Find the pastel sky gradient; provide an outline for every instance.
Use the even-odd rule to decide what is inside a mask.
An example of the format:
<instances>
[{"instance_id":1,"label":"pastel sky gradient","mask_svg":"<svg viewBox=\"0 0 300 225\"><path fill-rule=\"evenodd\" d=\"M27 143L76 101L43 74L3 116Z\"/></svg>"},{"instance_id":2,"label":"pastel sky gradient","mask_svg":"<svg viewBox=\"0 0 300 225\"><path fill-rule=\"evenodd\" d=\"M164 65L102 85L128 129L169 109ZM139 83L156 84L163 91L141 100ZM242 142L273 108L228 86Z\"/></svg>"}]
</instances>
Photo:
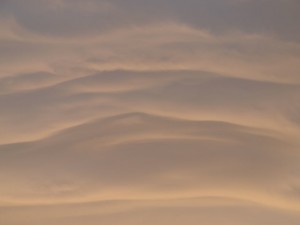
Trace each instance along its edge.
<instances>
[{"instance_id":1,"label":"pastel sky gradient","mask_svg":"<svg viewBox=\"0 0 300 225\"><path fill-rule=\"evenodd\" d=\"M62 0L0 0L0 225L237 225L300 225L300 0Z\"/></svg>"}]
</instances>

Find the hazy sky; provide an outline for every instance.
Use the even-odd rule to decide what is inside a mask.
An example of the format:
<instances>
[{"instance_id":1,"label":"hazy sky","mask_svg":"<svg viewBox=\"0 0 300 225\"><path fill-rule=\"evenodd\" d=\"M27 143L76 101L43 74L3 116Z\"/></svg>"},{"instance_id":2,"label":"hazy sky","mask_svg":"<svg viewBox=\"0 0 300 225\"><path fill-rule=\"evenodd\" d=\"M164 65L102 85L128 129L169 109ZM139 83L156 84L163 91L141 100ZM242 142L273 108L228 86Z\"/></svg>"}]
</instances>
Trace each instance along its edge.
<instances>
[{"instance_id":1,"label":"hazy sky","mask_svg":"<svg viewBox=\"0 0 300 225\"><path fill-rule=\"evenodd\" d=\"M300 225L300 0L32 0L0 0L0 224L7 225L260 225Z\"/></svg>"}]
</instances>

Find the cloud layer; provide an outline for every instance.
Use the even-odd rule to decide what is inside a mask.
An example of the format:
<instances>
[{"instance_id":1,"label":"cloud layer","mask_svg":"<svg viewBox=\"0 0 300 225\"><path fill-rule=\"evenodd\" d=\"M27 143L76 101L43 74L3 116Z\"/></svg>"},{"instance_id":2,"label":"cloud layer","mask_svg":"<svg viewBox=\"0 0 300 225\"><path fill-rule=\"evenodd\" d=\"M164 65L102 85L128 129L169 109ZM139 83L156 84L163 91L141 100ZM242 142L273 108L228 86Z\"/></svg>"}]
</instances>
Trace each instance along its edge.
<instances>
[{"instance_id":1,"label":"cloud layer","mask_svg":"<svg viewBox=\"0 0 300 225\"><path fill-rule=\"evenodd\" d=\"M228 225L273 224L299 225L300 195L300 75L300 43L298 25L300 4L295 0L267 0L159 1L114 0L110 1L56 0L5 0L0 2L0 209L0 222L11 225L25 224L65 225L122 224L126 225L151 224L221 224Z\"/></svg>"}]
</instances>

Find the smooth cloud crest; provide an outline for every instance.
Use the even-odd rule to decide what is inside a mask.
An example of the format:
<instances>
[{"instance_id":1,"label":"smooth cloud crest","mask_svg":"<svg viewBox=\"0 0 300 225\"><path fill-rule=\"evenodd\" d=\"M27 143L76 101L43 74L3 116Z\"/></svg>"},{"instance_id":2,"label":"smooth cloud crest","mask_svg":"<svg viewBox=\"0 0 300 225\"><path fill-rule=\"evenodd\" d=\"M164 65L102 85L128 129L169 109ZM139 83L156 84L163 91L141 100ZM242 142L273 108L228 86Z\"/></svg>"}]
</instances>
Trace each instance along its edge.
<instances>
[{"instance_id":1,"label":"smooth cloud crest","mask_svg":"<svg viewBox=\"0 0 300 225\"><path fill-rule=\"evenodd\" d=\"M300 57L299 32L296 28L298 15L297 1L226 0L222 1L147 1L124 0L100 1L88 0L22 1L0 1L0 216L5 224L89 224L200 224L251 225L279 224L298 225L300 220L299 183L300 110L299 63Z\"/></svg>"}]
</instances>

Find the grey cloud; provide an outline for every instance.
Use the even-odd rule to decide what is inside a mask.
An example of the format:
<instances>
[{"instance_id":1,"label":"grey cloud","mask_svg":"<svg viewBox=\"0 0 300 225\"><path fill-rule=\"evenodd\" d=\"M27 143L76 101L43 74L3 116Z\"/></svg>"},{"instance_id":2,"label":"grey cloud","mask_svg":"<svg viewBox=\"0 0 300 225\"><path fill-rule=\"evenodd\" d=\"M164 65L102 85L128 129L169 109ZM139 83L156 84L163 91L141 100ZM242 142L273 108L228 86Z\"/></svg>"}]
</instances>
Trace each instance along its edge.
<instances>
[{"instance_id":1,"label":"grey cloud","mask_svg":"<svg viewBox=\"0 0 300 225\"><path fill-rule=\"evenodd\" d=\"M168 1L170 0L148 2L131 0L125 1L96 1L92 0L86 1L37 1L31 0L26 2L18 1L6 1L2 3L4 8L3 11L14 16L21 25L30 30L37 33L70 36L83 35L90 32L95 33L122 26L129 26L158 21L177 21L201 28L207 29L217 33L227 32L230 30L240 30L251 33L265 33L277 36L284 39L299 41L298 23L299 19L298 11L300 6L297 0L292 0L284 1L278 0L272 1L268 0L260 1L256 0L244 1L220 0L209 1L205 0L201 1L187 0L189 1Z\"/></svg>"},{"instance_id":2,"label":"grey cloud","mask_svg":"<svg viewBox=\"0 0 300 225\"><path fill-rule=\"evenodd\" d=\"M294 147L283 143L284 135L279 139L281 127L275 133L272 126L270 131L248 129L224 123L207 122L203 123L191 122L184 123L162 118L155 118L142 114L130 114L97 122L93 121L87 124L59 133L52 138L39 141L35 144L2 146L3 161L2 166L16 168L9 170L17 177L19 167L24 173L27 167L38 168L39 180L45 175L54 180L60 170L70 173L83 174L87 183L100 180L100 185L109 184L120 185L128 182L137 187L137 182L142 181L161 188L164 182L171 182L176 187L181 180L157 180L158 173L179 173L183 170L183 177L188 174L197 180L207 180L208 184L214 181L205 175L205 171L212 176L213 180L221 180L220 186L225 187L223 176L226 181L240 179L240 173L248 174L247 179L254 184L268 182L267 176L273 182L284 177L287 162L291 165L292 159L297 161L299 156L293 156ZM11 134L16 136L12 140L20 141L17 130L22 135L23 130L29 129L34 133L45 131L56 123L61 126L61 121L79 122L81 117L90 119L95 116L102 117L106 115L103 111L112 104L117 106L110 113L117 114L121 111L132 111L136 110L163 113L167 116L175 116L190 119L189 114L198 113L197 119L206 117L199 113L218 111L217 119L225 121L224 108L236 117L236 123L243 123L238 119L241 110L248 110L248 115L256 111L255 107L260 107L262 120L266 119L263 115L284 107L286 98L298 93L298 85L272 83L220 77L209 73L189 72L131 72L120 71L116 72L100 73L92 76L75 79L39 89L2 96L2 117L12 119L5 127L12 127ZM13 159L6 160L7 154L19 155L17 148L21 150L21 161ZM251 117L258 122L261 118L254 113ZM185 183L197 187L196 183L186 180ZM171 112L165 109L169 105L173 105ZM70 109L63 107L66 103L70 105ZM109 99L108 105L102 99ZM86 96L85 91L93 91ZM219 171L222 171L222 176L218 177ZM31 177L31 168L27 177ZM110 144L117 145L111 149ZM243 179L242 183L250 184ZM202 136L209 140L201 140ZM25 108L20 112L21 105ZM268 101L268 106L262 104ZM141 143L138 139L141 134ZM273 139L268 136L275 135ZM285 116L285 111L280 112ZM84 113L88 109L88 114Z\"/></svg>"},{"instance_id":3,"label":"grey cloud","mask_svg":"<svg viewBox=\"0 0 300 225\"><path fill-rule=\"evenodd\" d=\"M188 0L184 1L174 0L151 1L123 0L100 1L92 0L2 0L0 5L0 218L8 225L29 224L65 225L122 224L222 224L226 225L271 224L299 225L300 123L300 87L299 73L300 51L298 26L299 3L295 0Z\"/></svg>"},{"instance_id":4,"label":"grey cloud","mask_svg":"<svg viewBox=\"0 0 300 225\"><path fill-rule=\"evenodd\" d=\"M17 40L3 39L1 46L3 58L1 64L2 76L7 74L24 73L24 71L32 72L38 69L70 76L86 75L93 70L114 70L118 69L131 70L176 70L180 69L208 71L223 74L227 76L244 77L251 79L269 80L280 82L298 82L299 78L299 44L291 43L265 36L240 33L230 33L219 36L206 31L197 29L182 24L166 23L161 23L140 27L124 28L109 32L100 36L90 36L85 38L61 39L52 38L51 36L43 37L21 31L15 33Z\"/></svg>"},{"instance_id":5,"label":"grey cloud","mask_svg":"<svg viewBox=\"0 0 300 225\"><path fill-rule=\"evenodd\" d=\"M49 34L58 35L69 35L67 36L82 34L92 32L96 30L104 30L113 26L117 23L118 19L114 17L119 15L115 13L111 17L111 11L113 7L109 2L99 1L101 2L93 1L62 1L58 0L52 1L38 1L32 0L27 2L21 1L7 1L4 7L5 12L10 16L14 17L21 26L34 32L40 33L45 35Z\"/></svg>"},{"instance_id":6,"label":"grey cloud","mask_svg":"<svg viewBox=\"0 0 300 225\"><path fill-rule=\"evenodd\" d=\"M8 175L2 174L3 185L0 192L14 195L18 193L23 195L25 202L41 198L45 201L50 198L55 202L59 202L64 199L67 201L82 195L98 195L109 196L110 190L126 189L137 190L146 190L148 194L167 191L175 193L179 196L186 191L196 189L198 193L205 192L210 189L226 191L237 189L259 191L272 187L272 192L279 191L281 181L289 182L286 172L297 167L298 154L293 153L289 145L274 137L269 137L260 130L226 123L209 121L203 122L179 120L157 117L145 114L130 113L95 121L69 129L49 138L28 144L14 145L14 152L5 145L0 148L1 156L1 168L9 171ZM7 189L10 177L16 178L14 189Z\"/></svg>"},{"instance_id":7,"label":"grey cloud","mask_svg":"<svg viewBox=\"0 0 300 225\"><path fill-rule=\"evenodd\" d=\"M13 76L9 76L1 78L0 79L0 94L6 94L13 93L21 91L34 89L39 88L50 85L52 85L61 81L61 79L57 76L56 75L45 72L37 72L35 73L24 74L20 74Z\"/></svg>"},{"instance_id":8,"label":"grey cloud","mask_svg":"<svg viewBox=\"0 0 300 225\"><path fill-rule=\"evenodd\" d=\"M177 199L169 201L158 200L142 201L112 201L96 202L81 204L75 204L44 206L1 208L1 210L5 216L6 221L18 225L28 221L33 225L43 223L47 225L58 224L80 224L95 225L101 223L112 225L119 223L138 225L142 223L147 225L156 224L173 224L177 225L188 222L192 225L197 224L201 221L214 224L218 223L240 225L250 225L254 223L259 225L272 224L279 225L286 223L293 225L298 225L299 217L296 212L285 211L274 209L269 209L263 206L259 206L251 202L247 202L236 199L216 198L208 198L188 199ZM17 217L10 213L14 211ZM20 219L25 215L24 219Z\"/></svg>"},{"instance_id":9,"label":"grey cloud","mask_svg":"<svg viewBox=\"0 0 300 225\"><path fill-rule=\"evenodd\" d=\"M31 140L26 138L28 134L33 137L43 131L45 136L50 131L60 129L62 120L65 127L94 118L109 115L109 113L117 114L121 112L142 111L156 114L156 113L186 118L186 116L196 119L203 117L207 119L219 118L221 120L251 124L247 119L253 118L275 123L273 117L267 118L264 114L276 112L280 118L290 118L290 110L296 110L298 104L299 90L299 85L281 84L220 77L216 74L201 72L178 71L160 72L136 72L117 71L113 72L100 73L86 77L73 79L54 84L47 80L44 87L37 87L35 76L22 76L9 79L2 79L2 90L15 87L6 83L11 79L14 85L19 85L18 81L25 85L17 92L0 96L1 110L3 128L6 135L2 135L2 141L10 142L23 136L22 140ZM23 132L29 128L32 133ZM49 80L53 79L50 74Z\"/></svg>"}]
</instances>

